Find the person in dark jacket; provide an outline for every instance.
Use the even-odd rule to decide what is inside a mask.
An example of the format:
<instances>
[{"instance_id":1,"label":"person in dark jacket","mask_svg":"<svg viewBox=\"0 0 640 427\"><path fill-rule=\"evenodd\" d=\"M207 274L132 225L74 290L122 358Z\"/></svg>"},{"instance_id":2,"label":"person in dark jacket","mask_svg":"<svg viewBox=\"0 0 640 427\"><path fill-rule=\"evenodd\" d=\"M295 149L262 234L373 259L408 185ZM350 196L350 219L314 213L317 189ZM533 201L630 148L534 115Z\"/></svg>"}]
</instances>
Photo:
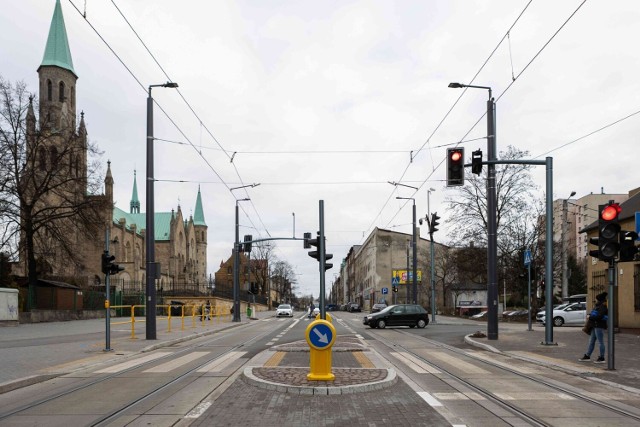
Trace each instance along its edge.
<instances>
[{"instance_id":1,"label":"person in dark jacket","mask_svg":"<svg viewBox=\"0 0 640 427\"><path fill-rule=\"evenodd\" d=\"M605 356L604 332L607 328L608 310L606 303L607 295L609 295L606 292L596 295L596 305L589 315L588 319L591 324L592 329L588 346L587 351L579 361L589 361L591 355L594 350L596 339L599 344L599 356L595 362L596 363L604 363L605 361L604 354Z\"/></svg>"}]
</instances>

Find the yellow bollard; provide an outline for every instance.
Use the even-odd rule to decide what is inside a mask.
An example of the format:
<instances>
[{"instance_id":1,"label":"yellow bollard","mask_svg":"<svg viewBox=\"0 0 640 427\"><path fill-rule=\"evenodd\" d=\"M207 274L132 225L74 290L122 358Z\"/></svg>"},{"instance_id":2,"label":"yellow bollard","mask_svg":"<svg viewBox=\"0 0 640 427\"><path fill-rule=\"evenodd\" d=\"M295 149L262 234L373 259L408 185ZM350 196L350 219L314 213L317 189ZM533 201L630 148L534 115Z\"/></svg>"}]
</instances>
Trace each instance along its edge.
<instances>
[{"instance_id":1,"label":"yellow bollard","mask_svg":"<svg viewBox=\"0 0 640 427\"><path fill-rule=\"evenodd\" d=\"M186 306L182 305L181 308L182 306L181 321L181 330L185 331L184 330L184 307Z\"/></svg>"},{"instance_id":2,"label":"yellow bollard","mask_svg":"<svg viewBox=\"0 0 640 427\"><path fill-rule=\"evenodd\" d=\"M335 375L331 372L332 358L331 348L336 338L336 332L335 328L329 320L317 319L309 324L305 333L305 337L310 347L310 371L306 378L311 381L331 381L335 380Z\"/></svg>"},{"instance_id":3,"label":"yellow bollard","mask_svg":"<svg viewBox=\"0 0 640 427\"><path fill-rule=\"evenodd\" d=\"M167 332L171 332L171 310L172 306L170 305L168 305L167 308L168 314L167 312L168 328Z\"/></svg>"},{"instance_id":4,"label":"yellow bollard","mask_svg":"<svg viewBox=\"0 0 640 427\"><path fill-rule=\"evenodd\" d=\"M135 334L135 314L134 316L135 311L135 307L133 304L131 307L131 339L136 339Z\"/></svg>"},{"instance_id":5,"label":"yellow bollard","mask_svg":"<svg viewBox=\"0 0 640 427\"><path fill-rule=\"evenodd\" d=\"M192 320L192 328L196 328L196 322L195 318L196 312L196 306L192 304L191 307L192 312L191 316Z\"/></svg>"}]
</instances>

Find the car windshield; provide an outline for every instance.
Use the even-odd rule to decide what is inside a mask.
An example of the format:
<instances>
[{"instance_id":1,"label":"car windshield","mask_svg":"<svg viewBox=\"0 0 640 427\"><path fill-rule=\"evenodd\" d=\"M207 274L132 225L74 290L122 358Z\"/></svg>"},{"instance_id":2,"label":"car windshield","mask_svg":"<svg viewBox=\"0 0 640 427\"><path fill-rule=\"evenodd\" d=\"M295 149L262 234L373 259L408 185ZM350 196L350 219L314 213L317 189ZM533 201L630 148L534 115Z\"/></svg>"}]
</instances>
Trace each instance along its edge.
<instances>
[{"instance_id":1,"label":"car windshield","mask_svg":"<svg viewBox=\"0 0 640 427\"><path fill-rule=\"evenodd\" d=\"M291 306L287 304L283 304L278 306L278 309L290 309L291 307Z\"/></svg>"},{"instance_id":2,"label":"car windshield","mask_svg":"<svg viewBox=\"0 0 640 427\"><path fill-rule=\"evenodd\" d=\"M385 313L389 312L392 308L397 307L394 305L390 306L388 306L380 311L380 313Z\"/></svg>"}]
</instances>

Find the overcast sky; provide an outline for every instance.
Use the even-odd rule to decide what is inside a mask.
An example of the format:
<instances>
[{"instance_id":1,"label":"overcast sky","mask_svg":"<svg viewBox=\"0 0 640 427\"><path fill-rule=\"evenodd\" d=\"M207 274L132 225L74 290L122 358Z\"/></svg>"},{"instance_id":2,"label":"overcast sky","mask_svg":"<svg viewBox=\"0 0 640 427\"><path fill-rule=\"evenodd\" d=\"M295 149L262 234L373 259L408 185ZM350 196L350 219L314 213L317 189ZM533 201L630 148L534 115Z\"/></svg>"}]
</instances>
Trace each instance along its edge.
<instances>
[{"instance_id":1,"label":"overcast sky","mask_svg":"<svg viewBox=\"0 0 640 427\"><path fill-rule=\"evenodd\" d=\"M134 170L138 171L138 193L145 212L146 87L172 79L180 89L154 88L153 97L168 115L155 108L155 137L171 141L155 143L156 211L168 211L180 204L186 217L192 214L199 184L209 231L208 270L212 274L232 252L235 198L252 198L240 203L240 236L292 237L295 214L295 237L318 230L318 200L324 200L326 235L335 266L325 275L329 286L350 246L362 243L375 226L411 233L411 203L394 197L415 197L419 218L427 214L427 190L431 187L430 206L446 220L444 151L463 139L468 162L472 151L481 147L486 154L486 110L487 90L447 88L450 81L491 87L497 100L497 150L513 145L531 153L531 159L554 158L554 198L564 198L576 190L576 199L592 192L623 193L638 186L636 171L640 113L589 136L593 132L640 111L640 24L640 5L636 0L618 1L544 0L338 1L185 1L61 0L75 70L78 76L77 107L84 111L90 139L104 151L103 163L111 159L117 206L128 211ZM0 23L0 75L10 81L24 80L32 91L37 91L37 67L41 64L55 0L4 0ZM276 255L295 267L301 293L319 295L318 266L298 241L278 241ZM544 167L537 167L534 177L541 190L545 189ZM255 183L260 186L231 192L231 188ZM393 187L387 180L421 188ZM447 242L445 227L435 239Z\"/></svg>"}]
</instances>

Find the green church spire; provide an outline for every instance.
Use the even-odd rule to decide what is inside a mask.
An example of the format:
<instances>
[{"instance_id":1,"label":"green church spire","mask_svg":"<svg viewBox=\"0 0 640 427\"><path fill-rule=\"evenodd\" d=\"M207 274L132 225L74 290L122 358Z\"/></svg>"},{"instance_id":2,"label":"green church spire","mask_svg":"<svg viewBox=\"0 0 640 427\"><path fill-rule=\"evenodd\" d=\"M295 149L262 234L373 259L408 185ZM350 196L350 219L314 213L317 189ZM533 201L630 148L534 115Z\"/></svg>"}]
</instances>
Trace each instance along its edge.
<instances>
[{"instance_id":1,"label":"green church spire","mask_svg":"<svg viewBox=\"0 0 640 427\"><path fill-rule=\"evenodd\" d=\"M136 172L134 169L134 179L132 197L130 203L130 213L140 213L140 202L138 197L137 184L136 176Z\"/></svg>"},{"instance_id":2,"label":"green church spire","mask_svg":"<svg viewBox=\"0 0 640 427\"><path fill-rule=\"evenodd\" d=\"M194 218L194 225L206 225L203 210L201 196L200 187L199 185L198 190L198 191L195 210L193 220Z\"/></svg>"},{"instance_id":3,"label":"green church spire","mask_svg":"<svg viewBox=\"0 0 640 427\"><path fill-rule=\"evenodd\" d=\"M60 0L56 0L56 3L47 41L43 60L41 66L57 66L69 70L75 75L73 64L68 42L64 20L60 3Z\"/></svg>"}]
</instances>

